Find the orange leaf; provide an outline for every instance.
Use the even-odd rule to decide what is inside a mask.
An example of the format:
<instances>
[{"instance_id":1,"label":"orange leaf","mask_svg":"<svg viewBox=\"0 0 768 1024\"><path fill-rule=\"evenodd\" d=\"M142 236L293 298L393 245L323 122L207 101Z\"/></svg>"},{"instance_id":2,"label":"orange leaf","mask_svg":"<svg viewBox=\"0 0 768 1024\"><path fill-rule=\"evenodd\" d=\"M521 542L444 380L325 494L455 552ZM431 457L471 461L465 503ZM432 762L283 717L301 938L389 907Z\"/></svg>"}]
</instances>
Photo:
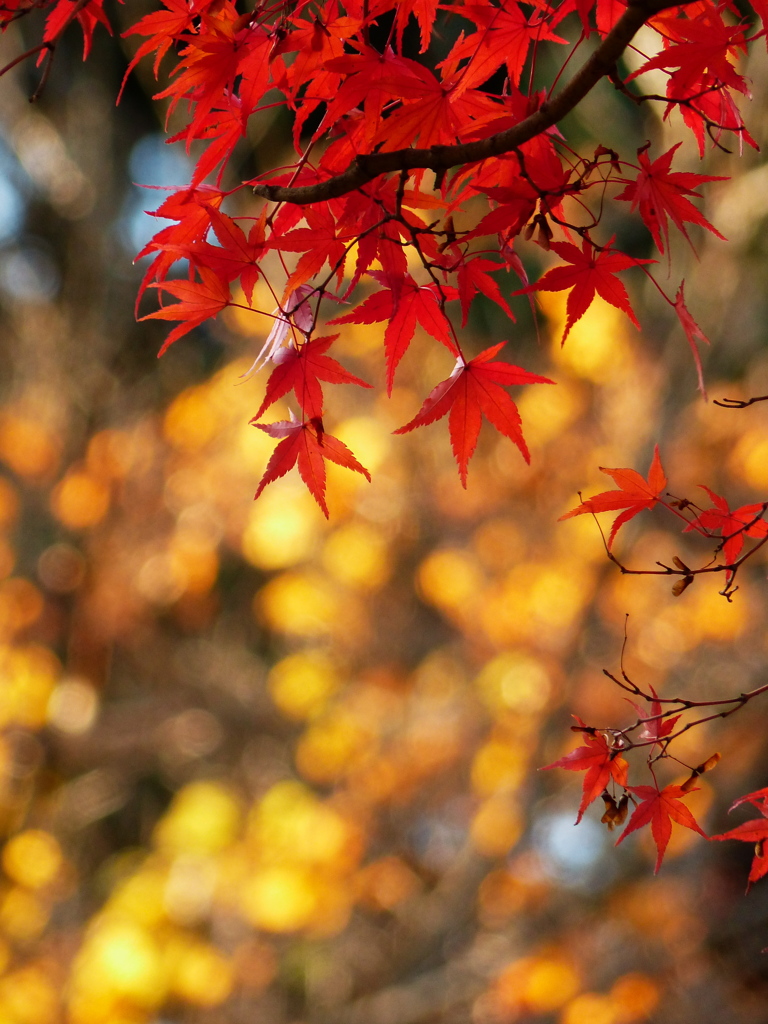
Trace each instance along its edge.
<instances>
[{"instance_id":1,"label":"orange leaf","mask_svg":"<svg viewBox=\"0 0 768 1024\"><path fill-rule=\"evenodd\" d=\"M606 511L624 510L615 520L612 526L608 542L609 550L619 529L642 510L653 508L666 485L667 481L660 461L658 445L656 445L647 481L633 469L611 469L600 467L600 471L612 477L621 489L606 491L584 501L576 508L564 514L558 521L586 513L595 514Z\"/></svg>"}]
</instances>

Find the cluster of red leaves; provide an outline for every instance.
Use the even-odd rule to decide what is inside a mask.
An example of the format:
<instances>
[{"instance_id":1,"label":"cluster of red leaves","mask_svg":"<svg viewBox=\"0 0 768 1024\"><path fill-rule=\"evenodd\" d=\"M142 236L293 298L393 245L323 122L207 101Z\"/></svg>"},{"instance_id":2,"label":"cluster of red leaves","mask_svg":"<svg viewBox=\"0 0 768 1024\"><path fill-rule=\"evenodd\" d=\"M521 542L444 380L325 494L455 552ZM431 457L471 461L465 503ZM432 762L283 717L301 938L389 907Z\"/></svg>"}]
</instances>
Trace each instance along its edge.
<instances>
[{"instance_id":1,"label":"cluster of red leaves","mask_svg":"<svg viewBox=\"0 0 768 1024\"><path fill-rule=\"evenodd\" d=\"M628 786L628 765L622 754L636 745L650 748L649 764L665 756L683 711L697 705L675 699L666 702L667 711L652 686L647 708L629 700L639 717L635 725L623 730L596 730L577 718L578 725L571 728L584 734L587 743L545 767L586 772L577 819L577 825L589 805L602 794L607 809L601 820L611 828L624 822L630 800L635 806L617 845L633 832L649 824L657 852L656 871L660 870L674 821L708 838L682 800L696 789L695 782L699 775L713 767L719 759L719 753L697 767L682 785L673 784L660 788L653 774L653 786ZM685 521L684 532L694 531L710 539L720 538L716 554L722 552L723 563L709 563L699 572L724 569L729 587L738 566L747 537L763 543L768 536L768 524L765 520L768 502L744 505L732 511L726 499L703 485L712 503L709 508L700 509L688 499L666 499L663 494L668 482L656 446L647 479L632 469L601 469L619 485L618 489L601 492L560 517L566 519L578 515L620 511L612 525L606 546L609 552L619 529L640 512L661 505ZM768 854L763 846L768 836L768 788L735 800L731 810L747 801L757 807L763 817L745 823L712 839L737 839L757 844L747 887L768 873ZM682 593L695 573L678 558L674 559L680 579L672 593ZM618 802L607 787L620 787L624 794ZM744 695L732 701L735 710L745 699ZM643 726L634 740L629 734ZM631 693L641 693L631 683ZM680 728L682 732L699 721Z\"/></svg>"},{"instance_id":2,"label":"cluster of red leaves","mask_svg":"<svg viewBox=\"0 0 768 1024\"><path fill-rule=\"evenodd\" d=\"M650 824L657 855L655 873L659 871L670 839L674 822L713 840L739 840L755 844L755 853L748 880L747 892L753 883L768 874L768 789L762 789L739 798L732 804L730 811L747 802L757 808L762 817L748 821L724 833L708 837L683 801L689 793L696 791L695 781L700 775L714 767L719 758L717 754L696 768L682 784L672 784L660 788L654 777L654 786L628 786L629 765L621 754L627 743L609 731L599 731L586 725L575 715L577 724L573 729L584 734L586 743L549 765L545 769L561 768L571 771L586 771L576 823L580 823L586 808L601 795L607 807L602 819L610 829L624 822L629 801L634 805L629 821L616 842L617 847L632 833ZM654 691L649 714L632 702L639 715L639 723L646 723L638 738L640 743L650 746L652 753L657 744L671 735L680 716L667 717ZM608 790L608 786L621 788L625 794L618 802Z\"/></svg>"},{"instance_id":3,"label":"cluster of red leaves","mask_svg":"<svg viewBox=\"0 0 768 1024\"><path fill-rule=\"evenodd\" d=\"M156 77L171 69L157 96L176 117L186 111L186 125L173 137L199 153L189 186L171 191L155 215L167 222L139 255L151 257L141 288L172 299L147 317L176 322L161 350L234 304L274 318L280 329L271 335L262 361L276 363L266 393L296 394L304 433L321 452L330 444L323 427L323 383L363 383L337 365L313 339L325 298L347 299L360 282L376 288L335 323L385 324L384 347L388 390L419 327L445 347L457 363L401 433L448 415L450 438L463 483L483 416L528 456L517 410L505 387L546 381L542 376L490 359L498 352L464 355L452 311L457 304L463 326L479 292L513 319L501 282L512 272L523 282L518 294L568 290L565 337L598 295L638 322L619 274L654 262L620 250L597 234L607 188L639 213L660 253L668 251L670 222L687 237L686 224L719 233L690 200L714 176L672 169L679 144L652 159L646 144L634 164L599 146L593 156L578 156L554 128L514 149L465 165L428 188L423 170L382 173L368 183L330 198L319 191L311 203L266 203L256 216L236 217L221 208L230 195L262 178L223 191L223 176L237 146L247 138L249 121L263 109L282 105L293 113L297 162L268 176L267 184L317 187L346 172L358 156L476 142L522 122L549 98L523 89L537 49L570 47L558 29L566 18L579 18L584 33L606 38L626 8L620 0L569 0L557 5L500 0L400 0L330 0L322 5L264 0L243 14L233 0L162 0L123 33L139 42L125 74L150 57ZM666 74L669 106L677 106L703 152L705 138L729 130L750 141L732 97L747 91L735 62L748 40L740 14L730 0L670 8L648 22L659 38L659 51L626 80L642 83L645 71ZM108 26L100 0L4 0L0 5L0 28L33 9L46 12L41 51L52 48L72 21L82 28L86 56L97 24ZM529 284L514 242L521 234L563 261ZM445 59L430 64L428 54L438 15L458 27ZM706 340L685 306L682 284L671 303L699 363L696 341ZM625 511L615 529L654 499L627 480ZM261 277L274 298L274 312L255 305L254 288ZM403 49L408 24L418 27L421 54L417 60ZM265 255L272 253L283 271L282 280L266 280ZM179 260L187 260L187 279L170 276ZM503 89L487 87L501 69L507 81ZM315 481L308 486L322 507L324 491ZM471 210L474 226L457 231ZM278 475L272 462L261 485Z\"/></svg>"},{"instance_id":4,"label":"cluster of red leaves","mask_svg":"<svg viewBox=\"0 0 768 1024\"><path fill-rule=\"evenodd\" d=\"M696 789L691 785L669 785L661 789L657 786L628 786L628 763L621 755L622 747L609 743L606 733L588 727L577 717L578 725L573 728L584 733L587 743L544 768L562 768L572 771L586 771L581 802L576 821L578 825L588 806L604 792L611 781L622 788L635 805L627 825L617 841L617 846L631 833L649 824L657 850L656 873L660 868L671 834L673 820L707 838L688 808L681 802L686 794ZM650 742L654 743L673 728L671 720L661 724L660 707L656 701L657 710L651 714L656 726ZM625 810L621 815L606 813L603 819L611 827L624 821ZM617 806L610 795L606 794L610 806Z\"/></svg>"},{"instance_id":5,"label":"cluster of red leaves","mask_svg":"<svg viewBox=\"0 0 768 1024\"><path fill-rule=\"evenodd\" d=\"M665 500L662 495L667 485L667 480L656 445L647 479L631 468L611 469L600 467L601 472L606 473L619 485L619 489L605 491L583 501L575 508L560 516L562 520L585 514L596 515L603 512L622 510L612 524L606 545L609 552L619 529L641 512L652 509L659 504L685 520L684 532L695 532L707 538L720 538L716 552L722 552L727 580L732 580L736 563L741 555L746 538L762 541L768 536L768 523L765 519L766 503L753 503L731 510L726 499L705 485L701 485L713 504L708 508L700 509L691 501L684 499Z\"/></svg>"}]
</instances>

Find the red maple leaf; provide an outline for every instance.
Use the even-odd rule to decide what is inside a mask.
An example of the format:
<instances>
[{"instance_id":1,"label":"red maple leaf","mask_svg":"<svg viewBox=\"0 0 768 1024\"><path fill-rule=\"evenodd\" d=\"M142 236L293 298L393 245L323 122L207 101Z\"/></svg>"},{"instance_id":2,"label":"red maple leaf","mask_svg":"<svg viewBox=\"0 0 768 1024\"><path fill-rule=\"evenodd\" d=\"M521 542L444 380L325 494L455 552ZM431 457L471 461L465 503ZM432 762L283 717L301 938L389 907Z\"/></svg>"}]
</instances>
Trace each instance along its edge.
<instances>
[{"instance_id":1,"label":"red maple leaf","mask_svg":"<svg viewBox=\"0 0 768 1024\"><path fill-rule=\"evenodd\" d=\"M346 253L346 241L351 235L339 237L335 220L325 204L318 204L317 208L308 208L303 213L309 227L294 230L273 239L271 244L274 249L302 253L298 263L286 284L286 291L292 291L318 273L327 262L340 281L343 273Z\"/></svg>"},{"instance_id":2,"label":"red maple leaf","mask_svg":"<svg viewBox=\"0 0 768 1024\"><path fill-rule=\"evenodd\" d=\"M319 417L305 422L293 420L280 421L270 424L252 424L272 437L281 439L271 456L254 498L258 498L267 485L283 476L298 463L298 470L305 484L327 518L329 514L325 498L326 484L325 459L360 473L370 481L370 474L355 458L351 451L338 438L326 433Z\"/></svg>"},{"instance_id":3,"label":"red maple leaf","mask_svg":"<svg viewBox=\"0 0 768 1024\"><path fill-rule=\"evenodd\" d=\"M696 344L697 340L704 343L709 344L709 340L703 333L688 311L684 298L684 282L682 282L677 294L674 307L684 331L693 355L697 371L699 390L706 401L707 395L703 377L703 373L700 354Z\"/></svg>"},{"instance_id":4,"label":"red maple leaf","mask_svg":"<svg viewBox=\"0 0 768 1024\"><path fill-rule=\"evenodd\" d=\"M232 301L228 285L213 271L205 267L199 267L198 271L201 281L179 280L169 280L149 285L167 292L178 298L180 302L164 307L139 319L141 320L152 319L175 320L182 321L169 333L157 356L162 355L173 342L208 319L214 317Z\"/></svg>"},{"instance_id":5,"label":"red maple leaf","mask_svg":"<svg viewBox=\"0 0 768 1024\"><path fill-rule=\"evenodd\" d=\"M768 522L761 518L765 510L764 503L749 504L731 511L727 500L704 485L700 485L708 494L713 504L710 508L704 510L686 527L684 532L695 530L724 538L722 549L726 564L732 565L736 562L744 545L745 537L759 539L768 536ZM733 576L733 571L729 569L726 573L726 578L729 582Z\"/></svg>"},{"instance_id":6,"label":"red maple leaf","mask_svg":"<svg viewBox=\"0 0 768 1024\"><path fill-rule=\"evenodd\" d=\"M764 788L741 797L734 801L729 810L729 814L737 807L745 803L751 803L764 817L748 821L725 833L709 837L714 840L733 839L755 843L755 852L748 879L747 893L753 883L768 874L768 849L764 841L768 838L768 788Z\"/></svg>"},{"instance_id":7,"label":"red maple leaf","mask_svg":"<svg viewBox=\"0 0 768 1024\"><path fill-rule=\"evenodd\" d=\"M190 6L187 0L161 0L166 10L155 11L146 15L122 33L124 38L135 34L149 37L142 42L133 57L126 70L118 97L119 102L131 71L145 55L155 51L153 71L157 79L161 60L171 47L178 36L190 29L196 12Z\"/></svg>"},{"instance_id":8,"label":"red maple leaf","mask_svg":"<svg viewBox=\"0 0 768 1024\"><path fill-rule=\"evenodd\" d=\"M621 489L606 491L584 501L576 508L559 517L559 521L585 513L595 514L600 512L624 509L612 524L608 542L609 550L619 529L641 511L654 507L666 485L667 480L660 461L658 444L656 445L647 481L634 469L612 469L600 467L600 471L612 477Z\"/></svg>"},{"instance_id":9,"label":"red maple leaf","mask_svg":"<svg viewBox=\"0 0 768 1024\"><path fill-rule=\"evenodd\" d=\"M537 14L529 18L517 4L509 4L500 8L489 5L473 4L464 4L461 9L462 16L474 21L479 30L465 38L461 36L443 63L450 65L468 57L469 61L463 70L457 90L463 91L483 85L502 64L506 64L509 77L514 86L518 86L531 44L538 44L545 40L564 43L563 39L555 35L544 19Z\"/></svg>"},{"instance_id":10,"label":"red maple leaf","mask_svg":"<svg viewBox=\"0 0 768 1024\"><path fill-rule=\"evenodd\" d=\"M572 327L587 311L596 294L625 313L637 328L639 325L631 306L625 287L615 275L623 270L654 262L654 260L633 258L610 248L610 244L599 251L585 238L580 251L573 243L551 243L550 248L571 265L552 268L537 282L521 290L518 295L537 291L558 291L568 288L572 289L567 300L567 320L562 342L564 343Z\"/></svg>"},{"instance_id":11,"label":"red maple leaf","mask_svg":"<svg viewBox=\"0 0 768 1024\"><path fill-rule=\"evenodd\" d=\"M402 281L398 281L399 289L389 288L370 295L350 313L330 321L329 324L388 322L384 339L387 370L387 390L391 395L396 367L409 347L418 322L433 337L442 343L455 355L457 351L450 322L441 308L440 295L436 285L419 286L409 274ZM442 286L441 291L446 298L453 299L458 295L455 288ZM390 282L390 276L373 271L372 276L383 282Z\"/></svg>"},{"instance_id":12,"label":"red maple leaf","mask_svg":"<svg viewBox=\"0 0 768 1024\"><path fill-rule=\"evenodd\" d=\"M624 831L617 841L617 846L631 833L650 823L653 837L657 850L657 859L654 873L658 873L671 835L672 820L708 838L699 826L690 810L682 803L682 799L696 788L686 789L678 785L668 785L663 790L650 786L628 787L630 792L640 797L641 801L634 810Z\"/></svg>"},{"instance_id":13,"label":"red maple leaf","mask_svg":"<svg viewBox=\"0 0 768 1024\"><path fill-rule=\"evenodd\" d=\"M236 221L217 210L210 208L209 213L212 227L220 245L215 246L205 241L176 247L179 256L187 256L198 266L207 267L225 282L229 282L239 277L247 302L252 303L253 290L260 274L258 262L262 257L265 249L265 211L253 225L247 237ZM166 250L173 250L174 246L167 246Z\"/></svg>"},{"instance_id":14,"label":"red maple leaf","mask_svg":"<svg viewBox=\"0 0 768 1024\"><path fill-rule=\"evenodd\" d=\"M661 704L653 686L650 686L652 697L650 713L644 708L627 698L628 702L635 708L640 718L645 724L638 737L639 741L655 743L667 736L673 731L674 726L682 715L677 715L665 720L662 717L663 713Z\"/></svg>"},{"instance_id":15,"label":"red maple leaf","mask_svg":"<svg viewBox=\"0 0 768 1024\"><path fill-rule=\"evenodd\" d=\"M279 349L272 360L277 364L268 381L264 400L251 422L258 420L267 408L292 389L307 419L322 417L323 397L320 381L337 384L348 383L367 388L372 386L345 370L336 360L325 354L338 335L315 339L296 348L293 344Z\"/></svg>"},{"instance_id":16,"label":"red maple leaf","mask_svg":"<svg viewBox=\"0 0 768 1024\"><path fill-rule=\"evenodd\" d=\"M526 462L530 462L530 456L522 434L520 417L515 404L503 387L512 385L554 382L502 361L491 361L505 344L503 342L484 351L468 362L459 357L452 374L433 389L414 418L393 433L404 434L418 427L434 422L450 412L449 428L452 447L462 483L466 487L468 462L476 447L483 415L519 448Z\"/></svg>"},{"instance_id":17,"label":"red maple leaf","mask_svg":"<svg viewBox=\"0 0 768 1024\"><path fill-rule=\"evenodd\" d=\"M501 307L510 319L514 322L515 318L501 293L499 283L489 275L495 271L505 269L503 265L482 257L475 257L461 261L457 269L458 289L462 311L462 327L466 326L471 302L480 291Z\"/></svg>"},{"instance_id":18,"label":"red maple leaf","mask_svg":"<svg viewBox=\"0 0 768 1024\"><path fill-rule=\"evenodd\" d=\"M690 239L684 226L686 222L698 224L725 241L723 236L685 196L691 195L700 199L700 194L694 190L704 182L727 179L721 176L702 175L690 172L670 172L670 166L675 153L682 143L678 143L651 163L645 147L638 151L640 169L635 181L626 181L626 188L615 198L625 201L631 201L633 210L639 207L640 215L653 236L655 244L661 253L665 253L665 244L669 246L669 229L668 216L690 243Z\"/></svg>"},{"instance_id":19,"label":"red maple leaf","mask_svg":"<svg viewBox=\"0 0 768 1024\"><path fill-rule=\"evenodd\" d=\"M542 770L561 768L572 771L587 771L583 783L582 799L579 807L576 824L580 822L586 809L605 789L611 778L624 789L627 785L628 764L615 749L611 749L603 733L590 731L579 717L574 715L577 722L579 731L583 731L586 743L553 763L543 767Z\"/></svg>"},{"instance_id":20,"label":"red maple leaf","mask_svg":"<svg viewBox=\"0 0 768 1024\"><path fill-rule=\"evenodd\" d=\"M736 70L731 61L738 58L738 51L747 51L743 26L726 26L720 12L712 6L703 5L694 18L683 18L673 15L658 15L653 24L670 39L675 40L629 76L627 82L650 70L677 68L671 75L668 92L670 98L686 98L699 93L702 80L707 75L715 77L720 84L747 94L748 89L744 78Z\"/></svg>"}]
</instances>

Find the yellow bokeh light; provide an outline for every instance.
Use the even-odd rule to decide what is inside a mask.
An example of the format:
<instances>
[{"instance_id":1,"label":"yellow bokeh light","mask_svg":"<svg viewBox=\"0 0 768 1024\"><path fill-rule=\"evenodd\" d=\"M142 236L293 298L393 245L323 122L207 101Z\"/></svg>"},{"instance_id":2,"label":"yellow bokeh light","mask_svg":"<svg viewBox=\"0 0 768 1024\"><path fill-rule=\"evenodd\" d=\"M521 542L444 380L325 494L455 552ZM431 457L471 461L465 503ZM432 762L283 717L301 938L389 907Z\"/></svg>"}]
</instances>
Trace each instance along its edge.
<instances>
[{"instance_id":1,"label":"yellow bokeh light","mask_svg":"<svg viewBox=\"0 0 768 1024\"><path fill-rule=\"evenodd\" d=\"M557 387L545 387L527 388L518 400L518 407L525 429L525 436L531 450L561 436L581 412L584 404L583 397L575 385L567 381L558 383Z\"/></svg>"},{"instance_id":2,"label":"yellow bokeh light","mask_svg":"<svg viewBox=\"0 0 768 1024\"><path fill-rule=\"evenodd\" d=\"M332 586L321 576L309 573L287 572L274 578L255 596L254 607L257 616L263 617L271 628L290 634L307 637L319 637L331 632L340 621L339 602Z\"/></svg>"},{"instance_id":3,"label":"yellow bokeh light","mask_svg":"<svg viewBox=\"0 0 768 1024\"><path fill-rule=\"evenodd\" d=\"M210 538L195 532L183 530L177 533L172 542L168 555L171 575L185 591L195 594L206 594L214 585L218 576L219 566L218 554Z\"/></svg>"},{"instance_id":4,"label":"yellow bokeh light","mask_svg":"<svg viewBox=\"0 0 768 1024\"><path fill-rule=\"evenodd\" d=\"M44 600L39 590L29 580L18 577L8 579L0 583L0 635L10 636L35 622L43 612Z\"/></svg>"},{"instance_id":5,"label":"yellow bokeh light","mask_svg":"<svg viewBox=\"0 0 768 1024\"><path fill-rule=\"evenodd\" d=\"M0 902L0 927L5 934L17 942L26 943L38 938L45 929L49 919L49 907L34 894L20 887L14 887L7 892Z\"/></svg>"},{"instance_id":6,"label":"yellow bokeh light","mask_svg":"<svg viewBox=\"0 0 768 1024\"><path fill-rule=\"evenodd\" d=\"M745 431L736 444L729 460L729 464L733 472L744 480L747 484L760 492L764 492L768 486L768 439L766 439L764 426Z\"/></svg>"},{"instance_id":7,"label":"yellow bokeh light","mask_svg":"<svg viewBox=\"0 0 768 1024\"><path fill-rule=\"evenodd\" d=\"M317 907L317 895L316 886L312 876L306 869L288 865L263 866L246 882L242 894L242 905L248 919L257 927L274 932L288 932L301 929L310 924Z\"/></svg>"},{"instance_id":8,"label":"yellow bokeh light","mask_svg":"<svg viewBox=\"0 0 768 1024\"><path fill-rule=\"evenodd\" d=\"M128 998L140 1006L149 1008L159 1006L165 997L167 985L161 952L156 942L149 933L142 928L126 921L101 919L87 938L75 961L75 985L79 982L85 988Z\"/></svg>"},{"instance_id":9,"label":"yellow bokeh light","mask_svg":"<svg viewBox=\"0 0 768 1024\"><path fill-rule=\"evenodd\" d=\"M230 996L233 983L233 971L229 962L214 948L201 942L182 943L175 953L171 981L171 991L186 1002L205 1007L219 1006Z\"/></svg>"},{"instance_id":10,"label":"yellow bokeh light","mask_svg":"<svg viewBox=\"0 0 768 1024\"><path fill-rule=\"evenodd\" d=\"M317 542L319 523L315 504L307 490L302 485L301 490L291 487L289 481L281 487L267 489L252 506L241 540L243 554L247 561L258 568L268 571L287 568L307 558L312 552Z\"/></svg>"},{"instance_id":11,"label":"yellow bokeh light","mask_svg":"<svg viewBox=\"0 0 768 1024\"><path fill-rule=\"evenodd\" d=\"M240 827L241 810L239 802L229 789L216 783L200 781L189 784L176 795L168 811L155 828L155 841L159 847L173 852L206 854L217 852L233 841Z\"/></svg>"},{"instance_id":12,"label":"yellow bokeh light","mask_svg":"<svg viewBox=\"0 0 768 1024\"><path fill-rule=\"evenodd\" d=\"M421 564L416 577L421 593L430 604L447 610L464 609L473 604L481 595L483 584L483 577L475 559L467 552L456 549L444 549L431 553Z\"/></svg>"},{"instance_id":13,"label":"yellow bokeh light","mask_svg":"<svg viewBox=\"0 0 768 1024\"><path fill-rule=\"evenodd\" d=\"M248 839L262 860L272 862L288 861L314 865L338 865L348 854L355 837L344 819L331 808L323 804L301 783L286 780L273 786L252 811L248 824Z\"/></svg>"},{"instance_id":14,"label":"yellow bokeh light","mask_svg":"<svg viewBox=\"0 0 768 1024\"><path fill-rule=\"evenodd\" d=\"M267 684L272 699L281 712L292 718L301 720L314 718L324 710L330 697L336 692L339 684L336 670L329 658L322 653L309 651L291 655L283 659L274 666L268 675Z\"/></svg>"},{"instance_id":15,"label":"yellow bokeh light","mask_svg":"<svg viewBox=\"0 0 768 1024\"><path fill-rule=\"evenodd\" d=\"M210 399L208 388L201 386L188 389L180 394L173 402L166 413L163 424L163 434L170 444L181 450L193 452L202 448L215 438L221 429L221 420L215 405Z\"/></svg>"},{"instance_id":16,"label":"yellow bokeh light","mask_svg":"<svg viewBox=\"0 0 768 1024\"><path fill-rule=\"evenodd\" d=\"M12 648L0 645L0 670L4 683L0 691L0 726L14 723L31 728L41 728L46 722L49 701L55 686L60 668L56 657L47 649L33 645L22 648ZM3 603L3 589L0 585L0 611Z\"/></svg>"},{"instance_id":17,"label":"yellow bokeh light","mask_svg":"<svg viewBox=\"0 0 768 1024\"><path fill-rule=\"evenodd\" d=\"M610 996L594 993L583 993L575 998L564 1010L560 1018L560 1024L617 1024L621 1019L616 1006Z\"/></svg>"},{"instance_id":18,"label":"yellow bokeh light","mask_svg":"<svg viewBox=\"0 0 768 1024\"><path fill-rule=\"evenodd\" d=\"M107 907L112 915L138 924L149 930L155 929L165 922L167 916L164 899L167 881L165 871L148 863L118 884L110 897Z\"/></svg>"},{"instance_id":19,"label":"yellow bokeh light","mask_svg":"<svg viewBox=\"0 0 768 1024\"><path fill-rule=\"evenodd\" d=\"M504 796L492 796L483 803L475 814L470 827L470 834L474 845L478 852L487 857L503 856L516 844L522 835L524 824L519 810Z\"/></svg>"},{"instance_id":20,"label":"yellow bokeh light","mask_svg":"<svg viewBox=\"0 0 768 1024\"><path fill-rule=\"evenodd\" d=\"M333 577L346 585L363 589L375 589L383 585L389 574L386 543L382 535L371 527L363 523L355 522L341 527L331 534L324 544L322 558L324 566Z\"/></svg>"},{"instance_id":21,"label":"yellow bokeh light","mask_svg":"<svg viewBox=\"0 0 768 1024\"><path fill-rule=\"evenodd\" d=\"M7 876L19 884L34 889L45 887L55 879L62 867L63 857L59 844L53 836L41 830L30 829L16 835L7 842L2 853L2 866Z\"/></svg>"},{"instance_id":22,"label":"yellow bokeh light","mask_svg":"<svg viewBox=\"0 0 768 1024\"><path fill-rule=\"evenodd\" d=\"M51 508L57 519L70 529L83 529L94 526L102 520L108 511L110 500L109 487L99 479L83 471L70 471L53 491L51 499Z\"/></svg>"},{"instance_id":23,"label":"yellow bokeh light","mask_svg":"<svg viewBox=\"0 0 768 1024\"><path fill-rule=\"evenodd\" d=\"M573 964L558 954L548 955L526 957L513 963L501 974L496 983L496 992L502 1005L526 1010L534 1014L547 1014L558 1010L575 997L581 985L580 978Z\"/></svg>"},{"instance_id":24,"label":"yellow bokeh light","mask_svg":"<svg viewBox=\"0 0 768 1024\"><path fill-rule=\"evenodd\" d=\"M52 473L58 462L60 455L60 444L54 433L38 420L6 412L0 418L0 458L20 476L32 478L46 476Z\"/></svg>"},{"instance_id":25,"label":"yellow bokeh light","mask_svg":"<svg viewBox=\"0 0 768 1024\"><path fill-rule=\"evenodd\" d=\"M297 767L304 777L314 782L323 783L331 782L350 769L358 766L373 755L373 738L357 719L342 711L337 711L314 723L299 739L296 752Z\"/></svg>"},{"instance_id":26,"label":"yellow bokeh light","mask_svg":"<svg viewBox=\"0 0 768 1024\"><path fill-rule=\"evenodd\" d=\"M474 758L471 771L472 784L475 792L482 796L487 796L499 791L515 790L524 780L527 769L527 757L509 741L491 740L480 748Z\"/></svg>"},{"instance_id":27,"label":"yellow bokeh light","mask_svg":"<svg viewBox=\"0 0 768 1024\"><path fill-rule=\"evenodd\" d=\"M372 474L377 472L388 455L392 445L391 436L384 424L377 418L367 417L352 417L335 426L332 433L351 449L360 463ZM356 479L365 483L364 478L344 472L344 476L354 483ZM331 473L335 468L331 465L328 472Z\"/></svg>"},{"instance_id":28,"label":"yellow bokeh light","mask_svg":"<svg viewBox=\"0 0 768 1024\"><path fill-rule=\"evenodd\" d=\"M652 1015L660 1000L660 992L658 984L647 976L639 973L631 973L618 978L611 990L611 998L617 1010L617 1018L623 1024L627 1022L644 1020Z\"/></svg>"},{"instance_id":29,"label":"yellow bokeh light","mask_svg":"<svg viewBox=\"0 0 768 1024\"><path fill-rule=\"evenodd\" d=\"M12 1024L52 1024L59 1019L59 996L53 980L47 976L44 967L31 965L17 970L0 980L0 1007Z\"/></svg>"},{"instance_id":30,"label":"yellow bokeh light","mask_svg":"<svg viewBox=\"0 0 768 1024\"><path fill-rule=\"evenodd\" d=\"M551 685L548 673L542 664L534 658L518 652L504 652L486 664L476 679L477 689L490 710L496 713L505 710L527 713L539 712L546 707L551 691Z\"/></svg>"}]
</instances>

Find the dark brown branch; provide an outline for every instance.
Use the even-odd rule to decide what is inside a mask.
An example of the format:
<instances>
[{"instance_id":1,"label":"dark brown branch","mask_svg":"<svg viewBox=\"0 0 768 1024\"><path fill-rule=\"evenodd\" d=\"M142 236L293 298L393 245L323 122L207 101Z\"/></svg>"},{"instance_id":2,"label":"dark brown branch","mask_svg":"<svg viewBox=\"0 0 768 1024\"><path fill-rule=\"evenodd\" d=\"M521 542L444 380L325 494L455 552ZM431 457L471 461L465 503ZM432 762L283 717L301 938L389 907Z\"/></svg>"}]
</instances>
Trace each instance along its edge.
<instances>
[{"instance_id":1,"label":"dark brown branch","mask_svg":"<svg viewBox=\"0 0 768 1024\"><path fill-rule=\"evenodd\" d=\"M725 398L721 400L714 400L713 404L724 408L739 409L747 408L753 404L765 401L768 401L768 395L762 395L743 400Z\"/></svg>"},{"instance_id":2,"label":"dark brown branch","mask_svg":"<svg viewBox=\"0 0 768 1024\"><path fill-rule=\"evenodd\" d=\"M431 169L439 174L452 167L473 163L510 152L553 126L574 109L600 80L613 72L616 63L638 30L653 16L663 10L676 5L666 0L630 0L629 6L614 27L573 78L560 92L525 119L510 128L478 141L447 146L435 146L424 149L407 149L390 152L358 155L346 171L318 184L296 187L261 184L254 185L254 194L271 201L306 205L339 197L363 186L382 174L421 169Z\"/></svg>"}]
</instances>

